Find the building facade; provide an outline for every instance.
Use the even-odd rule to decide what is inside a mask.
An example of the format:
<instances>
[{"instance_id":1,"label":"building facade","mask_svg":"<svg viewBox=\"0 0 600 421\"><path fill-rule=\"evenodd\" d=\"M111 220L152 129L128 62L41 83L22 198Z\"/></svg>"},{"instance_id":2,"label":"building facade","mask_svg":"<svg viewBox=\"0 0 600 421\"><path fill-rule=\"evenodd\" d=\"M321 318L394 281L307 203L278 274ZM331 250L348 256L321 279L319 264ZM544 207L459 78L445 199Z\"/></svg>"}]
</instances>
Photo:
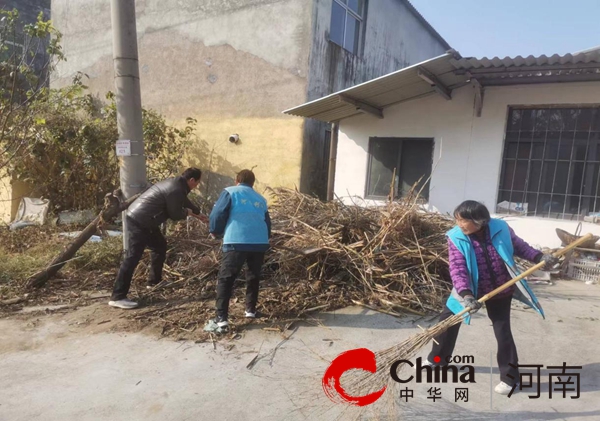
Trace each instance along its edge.
<instances>
[{"instance_id":1,"label":"building facade","mask_svg":"<svg viewBox=\"0 0 600 421\"><path fill-rule=\"evenodd\" d=\"M210 198L232 182L236 172L244 168L255 168L259 189L269 186L297 186L306 192L323 194L328 154L326 125L282 114L281 110L443 53L449 46L406 0L238 0L216 1L179 0L136 0L140 74L143 106L161 111L173 124L183 123L188 116L197 119L199 139L188 151L187 162L206 170L202 191ZM112 38L110 19L110 2L103 0L52 0L53 23L63 34L63 48L68 60L60 64L54 87L67 85L78 71L89 76L86 83L101 99L113 86ZM228 141L232 134L238 135L239 142Z\"/></svg>"},{"instance_id":2,"label":"building facade","mask_svg":"<svg viewBox=\"0 0 600 421\"><path fill-rule=\"evenodd\" d=\"M533 244L560 246L555 227L574 233L580 221L584 223L584 232L600 233L600 226L593 222L600 214L600 54L597 50L576 55L483 59L462 58L456 53L445 55L287 111L295 115L311 115L323 121L338 119L340 128L335 181L335 194L355 203L380 204L387 200L392 189L395 196L406 195L416 182L422 198L429 208L449 215L460 202L469 199L481 201L495 214L508 218L521 235ZM369 104L382 111L383 118L357 112L353 107L342 108L330 100L338 94Z\"/></svg>"}]
</instances>

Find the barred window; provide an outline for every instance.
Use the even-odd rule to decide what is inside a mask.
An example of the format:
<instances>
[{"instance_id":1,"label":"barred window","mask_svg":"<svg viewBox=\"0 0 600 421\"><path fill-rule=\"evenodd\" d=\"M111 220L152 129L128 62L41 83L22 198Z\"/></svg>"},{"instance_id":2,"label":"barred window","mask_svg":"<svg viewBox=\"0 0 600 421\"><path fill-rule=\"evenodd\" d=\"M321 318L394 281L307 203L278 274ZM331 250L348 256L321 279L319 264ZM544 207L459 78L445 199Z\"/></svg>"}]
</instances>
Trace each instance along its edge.
<instances>
[{"instance_id":1,"label":"barred window","mask_svg":"<svg viewBox=\"0 0 600 421\"><path fill-rule=\"evenodd\" d=\"M561 108L555 107L544 108L513 108L509 110L496 212L572 220L582 220L584 216L592 215L600 212L600 186L599 182L600 170L600 107Z\"/></svg>"}]
</instances>

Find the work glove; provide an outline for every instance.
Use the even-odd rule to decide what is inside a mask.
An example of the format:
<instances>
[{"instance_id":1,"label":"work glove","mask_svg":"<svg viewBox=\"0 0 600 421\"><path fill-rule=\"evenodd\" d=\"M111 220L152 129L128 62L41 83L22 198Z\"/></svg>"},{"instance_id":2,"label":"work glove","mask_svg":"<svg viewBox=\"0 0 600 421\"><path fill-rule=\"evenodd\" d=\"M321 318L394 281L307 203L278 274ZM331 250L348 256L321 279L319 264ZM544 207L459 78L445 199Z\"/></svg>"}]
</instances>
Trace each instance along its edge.
<instances>
[{"instance_id":1,"label":"work glove","mask_svg":"<svg viewBox=\"0 0 600 421\"><path fill-rule=\"evenodd\" d=\"M542 262L546 263L542 269L548 271L553 269L555 265L559 264L559 259L554 256L551 254L543 254L538 263Z\"/></svg>"},{"instance_id":2,"label":"work glove","mask_svg":"<svg viewBox=\"0 0 600 421\"><path fill-rule=\"evenodd\" d=\"M470 313L473 314L477 312L482 306L482 305L483 304L476 300L474 296L470 295L466 295L464 298L464 302L465 308L470 306Z\"/></svg>"}]
</instances>

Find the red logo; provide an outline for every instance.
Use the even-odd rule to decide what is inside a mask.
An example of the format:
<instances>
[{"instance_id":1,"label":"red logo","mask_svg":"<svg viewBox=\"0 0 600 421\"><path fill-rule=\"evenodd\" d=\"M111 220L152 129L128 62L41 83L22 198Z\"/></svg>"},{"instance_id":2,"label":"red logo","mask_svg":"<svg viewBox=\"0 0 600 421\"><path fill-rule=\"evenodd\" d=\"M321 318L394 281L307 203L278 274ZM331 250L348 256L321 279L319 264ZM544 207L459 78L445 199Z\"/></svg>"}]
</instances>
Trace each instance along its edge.
<instances>
[{"instance_id":1,"label":"red logo","mask_svg":"<svg viewBox=\"0 0 600 421\"><path fill-rule=\"evenodd\" d=\"M368 349L363 348L346 351L335 358L325 372L322 381L323 388L327 396L333 401L337 403L341 400L336 396L342 397L343 402L357 406L365 406L371 404L380 398L387 388L385 386L380 390L364 396L352 396L346 393L340 383L341 376L347 371L353 369L361 369L372 373L376 373L376 358L374 353Z\"/></svg>"}]
</instances>

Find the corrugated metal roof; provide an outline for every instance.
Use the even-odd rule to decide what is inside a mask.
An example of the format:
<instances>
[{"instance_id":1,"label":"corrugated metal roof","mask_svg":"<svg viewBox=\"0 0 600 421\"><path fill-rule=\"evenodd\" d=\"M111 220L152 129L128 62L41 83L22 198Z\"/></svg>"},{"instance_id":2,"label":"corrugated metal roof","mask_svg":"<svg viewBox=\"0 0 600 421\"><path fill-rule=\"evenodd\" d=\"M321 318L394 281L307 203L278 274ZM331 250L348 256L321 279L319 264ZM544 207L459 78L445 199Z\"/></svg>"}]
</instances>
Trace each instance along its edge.
<instances>
[{"instance_id":1,"label":"corrugated metal roof","mask_svg":"<svg viewBox=\"0 0 600 421\"><path fill-rule=\"evenodd\" d=\"M463 58L455 51L451 50L445 54L324 97L284 111L285 114L312 118L323 121L332 122L363 113L362 107L375 107L376 112L392 105L436 93L436 88L419 76L419 71L423 69L431 74L443 85L450 90L465 85L471 79L476 79L484 86L583 81L600 81L600 49L596 48L573 54L542 56L492 58Z\"/></svg>"},{"instance_id":2,"label":"corrugated metal roof","mask_svg":"<svg viewBox=\"0 0 600 421\"><path fill-rule=\"evenodd\" d=\"M600 52L596 48L579 53L560 55L556 54L551 56L506 57L502 59L497 57L491 58L454 58L450 61L457 69L456 74L464 74L471 78L477 79L483 86L494 86L524 84L587 81L600 81Z\"/></svg>"},{"instance_id":3,"label":"corrugated metal roof","mask_svg":"<svg viewBox=\"0 0 600 421\"><path fill-rule=\"evenodd\" d=\"M313 118L323 121L334 121L361 113L355 105L349 104L340 99L340 96L345 96L351 99L357 100L378 108L384 108L391 105L433 93L436 89L418 76L419 68L423 68L433 74L446 86L455 87L465 82L465 76L455 75L454 69L449 60L453 57L453 53L446 54L417 64L338 92L322 98L284 111L287 114Z\"/></svg>"},{"instance_id":4,"label":"corrugated metal roof","mask_svg":"<svg viewBox=\"0 0 600 421\"><path fill-rule=\"evenodd\" d=\"M480 59L470 57L450 60L453 65L458 69L463 69L467 70L471 69L490 68L512 67L535 66L564 65L568 64L591 63L596 63L600 62L600 51L594 49L592 51L561 55L555 54L549 57L545 55L537 56L530 55L526 57L518 56L513 58L507 57L501 59L497 57L489 58L485 57Z\"/></svg>"}]
</instances>

